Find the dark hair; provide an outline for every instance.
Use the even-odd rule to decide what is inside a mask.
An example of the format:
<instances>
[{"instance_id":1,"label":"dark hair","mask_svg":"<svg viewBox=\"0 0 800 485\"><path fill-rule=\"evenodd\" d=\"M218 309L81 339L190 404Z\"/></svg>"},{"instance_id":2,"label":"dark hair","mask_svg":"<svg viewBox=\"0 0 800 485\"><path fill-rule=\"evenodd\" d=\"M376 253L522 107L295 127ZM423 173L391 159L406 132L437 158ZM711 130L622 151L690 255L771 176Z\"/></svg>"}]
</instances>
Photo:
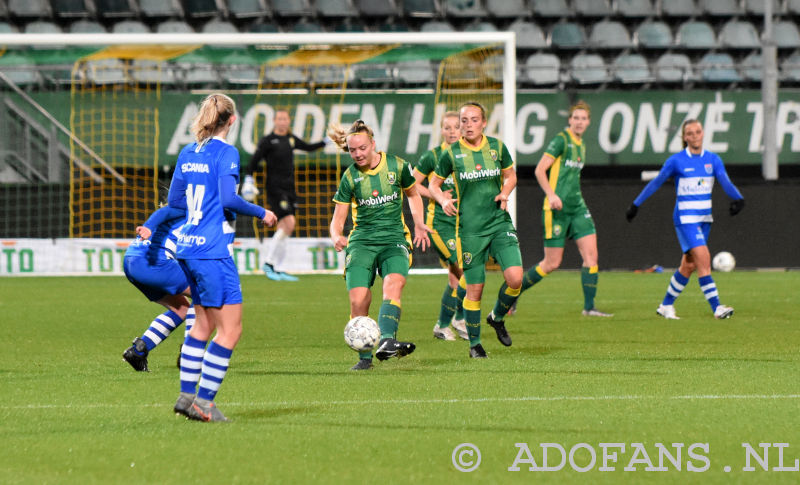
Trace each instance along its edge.
<instances>
[{"instance_id":1,"label":"dark hair","mask_svg":"<svg viewBox=\"0 0 800 485\"><path fill-rule=\"evenodd\" d=\"M684 149L688 146L688 144L685 140L684 138L685 134L685 130L688 125L691 124L695 123L702 125L699 120L695 119L687 119L682 123L681 128L681 135L682 145Z\"/></svg>"},{"instance_id":2,"label":"dark hair","mask_svg":"<svg viewBox=\"0 0 800 485\"><path fill-rule=\"evenodd\" d=\"M460 112L463 108L473 106L471 107L476 107L480 110L481 114L483 120L486 120L486 110L483 105L476 101L469 101L464 103L460 106L458 111Z\"/></svg>"}]
</instances>

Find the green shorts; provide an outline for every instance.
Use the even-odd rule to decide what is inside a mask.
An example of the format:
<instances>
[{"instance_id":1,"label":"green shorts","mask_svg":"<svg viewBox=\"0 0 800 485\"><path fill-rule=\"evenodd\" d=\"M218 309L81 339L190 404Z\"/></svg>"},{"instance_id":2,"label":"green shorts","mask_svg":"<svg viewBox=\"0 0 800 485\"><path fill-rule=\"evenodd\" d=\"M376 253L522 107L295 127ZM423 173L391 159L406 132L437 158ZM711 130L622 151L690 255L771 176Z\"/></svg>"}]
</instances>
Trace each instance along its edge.
<instances>
[{"instance_id":1,"label":"green shorts","mask_svg":"<svg viewBox=\"0 0 800 485\"><path fill-rule=\"evenodd\" d=\"M566 239L576 240L589 235L596 233L595 225L588 208L584 207L575 212L571 212L544 210L542 212L542 221L545 247L555 247L564 248Z\"/></svg>"},{"instance_id":2,"label":"green shorts","mask_svg":"<svg viewBox=\"0 0 800 485\"><path fill-rule=\"evenodd\" d=\"M522 259L516 230L511 226L506 230L501 230L490 236L468 236L460 238L460 245L461 263L467 284L481 284L485 282L485 265L490 255L494 258L503 270L515 266L522 266Z\"/></svg>"},{"instance_id":3,"label":"green shorts","mask_svg":"<svg viewBox=\"0 0 800 485\"><path fill-rule=\"evenodd\" d=\"M455 232L455 227L449 226L443 227L435 228L433 232L430 236L432 245L438 254L442 262L446 265L458 265L457 248L457 244Z\"/></svg>"},{"instance_id":4,"label":"green shorts","mask_svg":"<svg viewBox=\"0 0 800 485\"><path fill-rule=\"evenodd\" d=\"M411 263L411 256L407 246L402 243L370 246L358 245L350 245L346 248L345 271L346 284L348 290L359 287L369 288L373 285L375 278L378 273L383 277L389 274L400 274L406 277Z\"/></svg>"}]
</instances>

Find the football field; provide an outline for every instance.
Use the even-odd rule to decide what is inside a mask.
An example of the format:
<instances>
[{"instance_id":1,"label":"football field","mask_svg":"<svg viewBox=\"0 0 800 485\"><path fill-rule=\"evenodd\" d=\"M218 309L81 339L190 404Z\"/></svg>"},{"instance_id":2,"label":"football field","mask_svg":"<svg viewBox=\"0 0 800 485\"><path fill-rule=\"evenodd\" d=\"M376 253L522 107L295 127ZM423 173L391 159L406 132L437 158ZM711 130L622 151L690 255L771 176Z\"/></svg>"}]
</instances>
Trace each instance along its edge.
<instances>
[{"instance_id":1,"label":"football field","mask_svg":"<svg viewBox=\"0 0 800 485\"><path fill-rule=\"evenodd\" d=\"M339 276L302 276L299 282L272 282L261 276L243 276L244 332L216 402L232 423L194 423L171 413L179 389L176 363L183 327L150 354L150 373L135 373L120 355L163 308L148 301L123 277L0 278L0 317L4 334L0 363L0 444L0 484L50 484L449 483L798 483L800 474L800 324L798 316L800 272L754 272L714 273L722 302L736 308L731 320L715 321L694 276L675 306L681 320L668 321L655 316L670 274L601 273L597 300L599 309L615 313L611 319L581 317L582 295L578 272L556 272L521 297L517 314L506 321L514 346L502 347L490 327L483 325L483 341L489 360L469 360L467 343L437 341L431 337L446 276L410 276L403 298L399 338L417 343L416 352L405 358L376 363L373 371L351 372L358 355L344 345L342 333L349 311L344 281ZM501 276L491 273L482 302L484 318L495 299ZM375 319L380 302L379 280L370 315Z\"/></svg>"}]
</instances>

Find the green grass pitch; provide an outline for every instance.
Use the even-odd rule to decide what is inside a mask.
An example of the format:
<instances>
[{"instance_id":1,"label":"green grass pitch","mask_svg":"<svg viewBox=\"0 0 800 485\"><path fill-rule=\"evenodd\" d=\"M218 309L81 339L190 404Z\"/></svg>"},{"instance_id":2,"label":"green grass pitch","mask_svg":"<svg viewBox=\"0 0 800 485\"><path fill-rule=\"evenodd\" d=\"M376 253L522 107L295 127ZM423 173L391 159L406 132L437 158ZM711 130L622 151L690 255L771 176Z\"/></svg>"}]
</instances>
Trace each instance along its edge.
<instances>
[{"instance_id":1,"label":"green grass pitch","mask_svg":"<svg viewBox=\"0 0 800 485\"><path fill-rule=\"evenodd\" d=\"M302 276L299 283L273 282L257 276L242 277L245 330L216 403L234 422L209 424L186 421L171 412L179 388L175 364L183 329L150 354L150 373L135 373L121 358L121 353L161 309L143 298L124 278L0 278L0 317L4 334L0 354L0 484L380 483L798 483L800 472L792 469L800 455L800 328L797 315L800 272L738 272L715 275L723 302L736 308L731 320L715 321L693 277L676 306L681 321L667 321L654 315L670 274L600 273L598 308L617 314L611 319L583 318L579 273L566 271L553 274L521 298L517 315L507 319L514 346L502 348L489 327L482 326L488 361L469 360L467 342L438 342L431 337L446 276L410 276L404 296L399 336L418 344L413 355L376 364L373 372L349 372L358 356L344 345L341 334L349 313L344 281L336 276ZM519 471L508 471L518 458L526 458L522 442L539 468L543 467L541 443L557 443L566 450L564 467L557 471L530 471L530 462L518 462ZM480 465L472 472L458 471L453 462L456 446L472 443L480 450ZM490 273L483 301L483 316L491 309L501 277ZM679 458L677 467L662 455L665 471L645 471L659 466L659 442ZM477 453L459 450L454 457L463 468L477 463ZM547 465L558 469L562 454L551 447ZM616 454L616 461L606 457L608 471L601 471L604 450ZM769 471L742 446L750 443ZM380 300L379 286L371 308L375 318ZM600 443L622 443L626 449L602 447Z\"/></svg>"}]
</instances>

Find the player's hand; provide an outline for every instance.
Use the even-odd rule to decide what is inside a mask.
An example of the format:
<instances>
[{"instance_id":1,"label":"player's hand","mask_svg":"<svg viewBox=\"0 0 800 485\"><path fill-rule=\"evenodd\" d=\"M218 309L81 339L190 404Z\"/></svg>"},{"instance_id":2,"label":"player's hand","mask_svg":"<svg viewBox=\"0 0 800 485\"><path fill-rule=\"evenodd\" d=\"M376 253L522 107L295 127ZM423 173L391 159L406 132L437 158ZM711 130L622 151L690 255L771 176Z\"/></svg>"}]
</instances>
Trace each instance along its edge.
<instances>
[{"instance_id":1,"label":"player's hand","mask_svg":"<svg viewBox=\"0 0 800 485\"><path fill-rule=\"evenodd\" d=\"M241 189L241 194L242 198L249 202L253 202L259 194L260 192L255 185L254 179L252 175L246 175L242 184Z\"/></svg>"},{"instance_id":2,"label":"player's hand","mask_svg":"<svg viewBox=\"0 0 800 485\"><path fill-rule=\"evenodd\" d=\"M730 204L729 211L731 216L735 216L736 215L744 208L745 204L745 200L742 198L743 199L733 200Z\"/></svg>"},{"instance_id":3,"label":"player's hand","mask_svg":"<svg viewBox=\"0 0 800 485\"><path fill-rule=\"evenodd\" d=\"M274 212L270 211L271 210L266 210L265 216L262 219L262 223L267 226L274 226L277 222L277 217Z\"/></svg>"},{"instance_id":4,"label":"player's hand","mask_svg":"<svg viewBox=\"0 0 800 485\"><path fill-rule=\"evenodd\" d=\"M548 196L549 205L551 210L560 210L564 207L562 201L559 196L553 194L552 198Z\"/></svg>"},{"instance_id":5,"label":"player's hand","mask_svg":"<svg viewBox=\"0 0 800 485\"><path fill-rule=\"evenodd\" d=\"M423 224L415 224L414 229L414 237L413 242L416 247L421 248L423 252L431 245L430 239L428 234L432 232L432 231L427 225Z\"/></svg>"},{"instance_id":6,"label":"player's hand","mask_svg":"<svg viewBox=\"0 0 800 485\"><path fill-rule=\"evenodd\" d=\"M458 209L456 208L455 201L451 198L446 198L441 205L443 210L446 214L450 216L454 216L458 213Z\"/></svg>"},{"instance_id":7,"label":"player's hand","mask_svg":"<svg viewBox=\"0 0 800 485\"><path fill-rule=\"evenodd\" d=\"M636 216L638 212L638 208L635 204L631 204L627 210L625 215L628 222L632 222L632 221Z\"/></svg>"},{"instance_id":8,"label":"player's hand","mask_svg":"<svg viewBox=\"0 0 800 485\"><path fill-rule=\"evenodd\" d=\"M145 240L149 239L152 233L150 229L144 226L138 226L135 230L137 236L144 240Z\"/></svg>"},{"instance_id":9,"label":"player's hand","mask_svg":"<svg viewBox=\"0 0 800 485\"><path fill-rule=\"evenodd\" d=\"M348 241L346 237L344 236L338 236L334 242L334 247L337 252L340 252L346 248Z\"/></svg>"}]
</instances>

